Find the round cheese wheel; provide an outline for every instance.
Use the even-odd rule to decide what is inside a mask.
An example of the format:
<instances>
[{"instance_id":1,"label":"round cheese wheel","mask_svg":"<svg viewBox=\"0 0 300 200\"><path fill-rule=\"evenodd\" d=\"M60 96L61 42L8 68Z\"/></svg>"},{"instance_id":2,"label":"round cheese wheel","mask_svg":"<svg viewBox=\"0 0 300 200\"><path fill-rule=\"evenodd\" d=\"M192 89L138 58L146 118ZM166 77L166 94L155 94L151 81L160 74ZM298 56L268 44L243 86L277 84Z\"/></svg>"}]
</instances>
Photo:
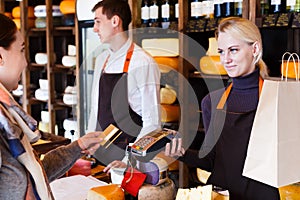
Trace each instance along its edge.
<instances>
[{"instance_id":1,"label":"round cheese wheel","mask_svg":"<svg viewBox=\"0 0 300 200\"><path fill-rule=\"evenodd\" d=\"M67 118L69 119L65 119L63 122L63 128L66 130L72 130L77 131L78 129L77 125L78 126L77 120L72 118Z\"/></svg>"},{"instance_id":2,"label":"round cheese wheel","mask_svg":"<svg viewBox=\"0 0 300 200\"><path fill-rule=\"evenodd\" d=\"M227 73L224 67L221 63L220 61L220 57L218 56L203 56L200 60L200 68L202 72L206 74L217 75L227 75Z\"/></svg>"},{"instance_id":3,"label":"round cheese wheel","mask_svg":"<svg viewBox=\"0 0 300 200\"><path fill-rule=\"evenodd\" d=\"M16 19L20 19L21 17L21 15L20 6L17 6L13 8L12 11L12 17ZM27 13L28 11L28 18L33 19L31 18L35 18L34 13L34 8L32 6L28 6Z\"/></svg>"},{"instance_id":4,"label":"round cheese wheel","mask_svg":"<svg viewBox=\"0 0 300 200\"><path fill-rule=\"evenodd\" d=\"M284 61L281 67L281 72L284 77L292 78L296 78L295 67L293 66L296 65L296 72L298 73L298 77L299 79L299 74L298 72L300 69L299 67L300 65L299 61L295 61L295 64L294 63L293 61L288 61L290 62ZM287 67L288 67L288 71L286 72Z\"/></svg>"},{"instance_id":5,"label":"round cheese wheel","mask_svg":"<svg viewBox=\"0 0 300 200\"><path fill-rule=\"evenodd\" d=\"M159 199L166 200L174 200L175 194L175 185L172 180L168 179L167 181L162 184L158 186L154 186L149 184L144 184L140 189L138 195L138 199L141 200L155 200Z\"/></svg>"},{"instance_id":6,"label":"round cheese wheel","mask_svg":"<svg viewBox=\"0 0 300 200\"><path fill-rule=\"evenodd\" d=\"M174 70L178 70L178 57L154 57L154 58L158 65L161 72L162 73L167 73L173 69Z\"/></svg>"},{"instance_id":7,"label":"round cheese wheel","mask_svg":"<svg viewBox=\"0 0 300 200\"><path fill-rule=\"evenodd\" d=\"M47 64L48 60L47 54L45 53L36 53L35 58L35 62L38 64L44 65L42 64Z\"/></svg>"},{"instance_id":8,"label":"round cheese wheel","mask_svg":"<svg viewBox=\"0 0 300 200\"><path fill-rule=\"evenodd\" d=\"M91 188L88 192L87 196L87 200L124 200L125 198L125 196L123 191L118 184L110 184L108 185L100 186Z\"/></svg>"},{"instance_id":9,"label":"round cheese wheel","mask_svg":"<svg viewBox=\"0 0 300 200\"><path fill-rule=\"evenodd\" d=\"M62 57L62 64L66 67L72 67L76 65L76 56L68 56L66 55Z\"/></svg>"},{"instance_id":10,"label":"round cheese wheel","mask_svg":"<svg viewBox=\"0 0 300 200\"><path fill-rule=\"evenodd\" d=\"M180 115L180 109L179 105L173 105L161 104L161 121L164 122L175 122L179 121Z\"/></svg>"},{"instance_id":11,"label":"round cheese wheel","mask_svg":"<svg viewBox=\"0 0 300 200\"><path fill-rule=\"evenodd\" d=\"M49 123L49 112L47 111L41 111L41 118L42 122Z\"/></svg>"},{"instance_id":12,"label":"round cheese wheel","mask_svg":"<svg viewBox=\"0 0 300 200\"><path fill-rule=\"evenodd\" d=\"M160 98L161 104L173 104L176 100L176 91L171 88L161 88L160 91Z\"/></svg>"},{"instance_id":13,"label":"round cheese wheel","mask_svg":"<svg viewBox=\"0 0 300 200\"><path fill-rule=\"evenodd\" d=\"M47 13L46 15L46 5L37 5L39 6L35 6L34 9L34 16L37 17L46 17ZM58 5L53 5L52 8L52 16L54 17L58 17L62 16L62 14Z\"/></svg>"},{"instance_id":14,"label":"round cheese wheel","mask_svg":"<svg viewBox=\"0 0 300 200\"><path fill-rule=\"evenodd\" d=\"M63 0L60 4L60 9L61 13L65 15L66 14L74 14L75 12L75 0Z\"/></svg>"}]
</instances>

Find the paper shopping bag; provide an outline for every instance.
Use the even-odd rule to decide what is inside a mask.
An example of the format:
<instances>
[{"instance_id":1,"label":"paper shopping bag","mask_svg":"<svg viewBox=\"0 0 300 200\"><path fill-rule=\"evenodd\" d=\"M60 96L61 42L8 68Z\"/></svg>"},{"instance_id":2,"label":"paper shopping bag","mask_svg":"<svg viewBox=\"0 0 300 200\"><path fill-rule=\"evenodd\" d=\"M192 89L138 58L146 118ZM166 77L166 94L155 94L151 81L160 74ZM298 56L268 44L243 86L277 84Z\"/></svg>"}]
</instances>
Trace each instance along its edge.
<instances>
[{"instance_id":1,"label":"paper shopping bag","mask_svg":"<svg viewBox=\"0 0 300 200\"><path fill-rule=\"evenodd\" d=\"M250 137L246 158L243 171L243 175L250 178L275 187L279 187L300 181L300 81L265 80L263 85Z\"/></svg>"}]
</instances>

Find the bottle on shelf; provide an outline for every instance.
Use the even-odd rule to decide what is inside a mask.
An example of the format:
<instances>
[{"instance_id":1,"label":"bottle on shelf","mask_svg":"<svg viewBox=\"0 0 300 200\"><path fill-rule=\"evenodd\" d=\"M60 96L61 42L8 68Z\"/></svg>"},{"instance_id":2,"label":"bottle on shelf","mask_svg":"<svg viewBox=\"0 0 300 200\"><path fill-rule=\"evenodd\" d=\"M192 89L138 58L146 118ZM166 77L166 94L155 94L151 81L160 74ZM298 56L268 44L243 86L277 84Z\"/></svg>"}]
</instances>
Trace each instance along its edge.
<instances>
[{"instance_id":1,"label":"bottle on shelf","mask_svg":"<svg viewBox=\"0 0 300 200\"><path fill-rule=\"evenodd\" d=\"M222 8L223 0L213 0L214 2L214 17L217 18L221 18L222 16Z\"/></svg>"},{"instance_id":2,"label":"bottle on shelf","mask_svg":"<svg viewBox=\"0 0 300 200\"><path fill-rule=\"evenodd\" d=\"M142 0L141 9L141 22L142 26L147 26L145 27L149 26L150 15L150 11L149 0Z\"/></svg>"},{"instance_id":3,"label":"bottle on shelf","mask_svg":"<svg viewBox=\"0 0 300 200\"><path fill-rule=\"evenodd\" d=\"M191 0L190 5L190 18L194 20L196 20L202 18L203 14L202 16L202 2L199 0Z\"/></svg>"},{"instance_id":4,"label":"bottle on shelf","mask_svg":"<svg viewBox=\"0 0 300 200\"><path fill-rule=\"evenodd\" d=\"M222 17L226 17L233 16L234 14L234 0L224 0L222 6Z\"/></svg>"},{"instance_id":5,"label":"bottle on shelf","mask_svg":"<svg viewBox=\"0 0 300 200\"><path fill-rule=\"evenodd\" d=\"M242 16L243 4L243 0L234 0L234 13L235 11L234 15L237 16L241 17Z\"/></svg>"},{"instance_id":6,"label":"bottle on shelf","mask_svg":"<svg viewBox=\"0 0 300 200\"><path fill-rule=\"evenodd\" d=\"M149 13L150 18L148 19L150 19L149 24L150 22L150 26L151 26L155 24L159 23L160 19L159 20L160 14L160 8L159 1L157 0L151 0L150 3L150 10L149 8L150 14Z\"/></svg>"},{"instance_id":7,"label":"bottle on shelf","mask_svg":"<svg viewBox=\"0 0 300 200\"><path fill-rule=\"evenodd\" d=\"M160 9L161 7L161 20L162 28L168 28L170 24L170 21L173 21L174 15L174 6L170 0L163 0Z\"/></svg>"},{"instance_id":8,"label":"bottle on shelf","mask_svg":"<svg viewBox=\"0 0 300 200\"><path fill-rule=\"evenodd\" d=\"M296 0L295 8L295 12L300 12L300 0Z\"/></svg>"},{"instance_id":9,"label":"bottle on shelf","mask_svg":"<svg viewBox=\"0 0 300 200\"><path fill-rule=\"evenodd\" d=\"M289 12L300 12L300 0L286 0L286 11Z\"/></svg>"},{"instance_id":10,"label":"bottle on shelf","mask_svg":"<svg viewBox=\"0 0 300 200\"><path fill-rule=\"evenodd\" d=\"M269 5L268 0L261 0L260 3L260 13L262 16L265 15L269 14Z\"/></svg>"},{"instance_id":11,"label":"bottle on shelf","mask_svg":"<svg viewBox=\"0 0 300 200\"><path fill-rule=\"evenodd\" d=\"M271 0L270 2L269 9L269 13L273 14L278 13L284 13L285 11L286 0Z\"/></svg>"},{"instance_id":12,"label":"bottle on shelf","mask_svg":"<svg viewBox=\"0 0 300 200\"><path fill-rule=\"evenodd\" d=\"M178 0L174 0L174 21L178 21L179 15L179 5Z\"/></svg>"}]
</instances>

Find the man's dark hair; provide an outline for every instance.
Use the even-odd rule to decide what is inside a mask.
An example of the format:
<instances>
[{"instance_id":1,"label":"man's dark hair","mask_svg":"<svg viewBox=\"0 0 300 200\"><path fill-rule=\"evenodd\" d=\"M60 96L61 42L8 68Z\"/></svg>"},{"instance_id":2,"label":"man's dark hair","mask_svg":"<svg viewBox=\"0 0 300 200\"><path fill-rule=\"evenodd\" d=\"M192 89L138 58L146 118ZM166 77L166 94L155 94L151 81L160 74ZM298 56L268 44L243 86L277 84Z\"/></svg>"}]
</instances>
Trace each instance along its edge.
<instances>
[{"instance_id":1,"label":"man's dark hair","mask_svg":"<svg viewBox=\"0 0 300 200\"><path fill-rule=\"evenodd\" d=\"M132 19L131 12L128 2L125 0L103 0L99 2L93 7L92 12L95 12L98 8L102 7L102 14L106 15L108 19L110 19L115 15L119 16L121 18L122 22L122 27L124 31L128 31L128 27Z\"/></svg>"}]
</instances>

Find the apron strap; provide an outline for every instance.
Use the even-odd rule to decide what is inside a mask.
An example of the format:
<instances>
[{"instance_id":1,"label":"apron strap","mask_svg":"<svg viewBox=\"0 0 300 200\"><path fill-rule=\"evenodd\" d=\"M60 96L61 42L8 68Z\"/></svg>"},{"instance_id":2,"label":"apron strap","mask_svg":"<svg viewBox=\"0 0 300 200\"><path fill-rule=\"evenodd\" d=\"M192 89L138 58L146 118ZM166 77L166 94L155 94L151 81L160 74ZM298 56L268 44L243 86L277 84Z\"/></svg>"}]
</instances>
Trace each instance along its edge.
<instances>
[{"instance_id":1,"label":"apron strap","mask_svg":"<svg viewBox=\"0 0 300 200\"><path fill-rule=\"evenodd\" d=\"M232 88L232 83L230 83L230 84L226 89L223 94L217 106L218 111L219 110L223 109L227 99L229 95ZM263 80L260 76L259 79L259 94L260 96L263 84Z\"/></svg>"},{"instance_id":2,"label":"apron strap","mask_svg":"<svg viewBox=\"0 0 300 200\"><path fill-rule=\"evenodd\" d=\"M130 62L133 52L134 48L134 44L132 42L131 45L127 52L127 53L124 65L123 72L126 73L128 72L128 70Z\"/></svg>"},{"instance_id":3,"label":"apron strap","mask_svg":"<svg viewBox=\"0 0 300 200\"><path fill-rule=\"evenodd\" d=\"M133 52L134 48L134 44L132 42L131 45L127 52L127 53L123 69L123 72L126 73L128 72L128 70L130 62ZM105 61L103 65L102 71L104 71L105 67L106 68L108 60L110 56L109 54Z\"/></svg>"}]
</instances>

